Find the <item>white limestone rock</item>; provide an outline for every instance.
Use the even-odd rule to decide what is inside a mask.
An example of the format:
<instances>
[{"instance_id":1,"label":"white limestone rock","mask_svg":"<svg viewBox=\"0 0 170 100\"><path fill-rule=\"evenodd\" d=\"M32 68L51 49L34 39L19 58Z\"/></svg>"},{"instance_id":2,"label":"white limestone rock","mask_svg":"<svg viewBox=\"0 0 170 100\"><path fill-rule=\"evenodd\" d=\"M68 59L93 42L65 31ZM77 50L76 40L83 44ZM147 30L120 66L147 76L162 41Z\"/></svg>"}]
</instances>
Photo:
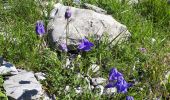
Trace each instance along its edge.
<instances>
[{"instance_id":1,"label":"white limestone rock","mask_svg":"<svg viewBox=\"0 0 170 100\"><path fill-rule=\"evenodd\" d=\"M16 75L10 76L11 77L6 77L6 79L3 84L3 86L6 92L6 94L9 98L13 100L13 99L16 100L40 100L40 99L43 94L42 86L41 85L36 79L33 72L27 72L19 70L21 71Z\"/></svg>"},{"instance_id":2,"label":"white limestone rock","mask_svg":"<svg viewBox=\"0 0 170 100\"><path fill-rule=\"evenodd\" d=\"M99 85L100 85L106 82L106 79L105 79L101 77L96 77L98 78L93 78L91 79L92 85L96 86Z\"/></svg>"},{"instance_id":3,"label":"white limestone rock","mask_svg":"<svg viewBox=\"0 0 170 100\"><path fill-rule=\"evenodd\" d=\"M71 9L72 15L70 19L69 20L69 29L67 41L69 51L70 50L75 49L76 46L80 44L80 40L84 37L94 37L95 41L96 39L97 41L98 37L104 37L100 39L103 39L107 32L108 40L112 44L116 43L117 41L121 39L121 40L126 39L131 35L129 31L127 30L126 26L120 23L114 19L111 15L107 15L95 12L95 11L87 9L82 9L73 7L69 7ZM65 14L65 12L68 7L63 5L58 3L59 4L56 4L54 9L50 12L52 13L50 14L52 19L49 21L48 25L47 29L48 28L49 37L51 38L51 43L52 47L57 48L59 48L61 44L66 43L66 27L67 21L64 16ZM115 41L112 40L116 39L115 40Z\"/></svg>"}]
</instances>

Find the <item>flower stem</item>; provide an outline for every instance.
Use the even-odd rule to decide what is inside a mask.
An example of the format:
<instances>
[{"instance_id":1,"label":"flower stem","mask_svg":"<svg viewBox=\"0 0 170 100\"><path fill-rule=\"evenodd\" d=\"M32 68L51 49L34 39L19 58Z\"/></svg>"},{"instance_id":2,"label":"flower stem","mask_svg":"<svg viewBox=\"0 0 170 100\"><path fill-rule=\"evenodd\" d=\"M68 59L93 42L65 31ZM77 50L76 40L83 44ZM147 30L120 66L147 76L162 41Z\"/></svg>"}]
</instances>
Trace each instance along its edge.
<instances>
[{"instance_id":1,"label":"flower stem","mask_svg":"<svg viewBox=\"0 0 170 100\"><path fill-rule=\"evenodd\" d=\"M66 47L68 45L68 41L67 40L69 32L69 20L67 18L66 31ZM65 64L67 68L67 51L65 54L65 62L66 60Z\"/></svg>"}]
</instances>

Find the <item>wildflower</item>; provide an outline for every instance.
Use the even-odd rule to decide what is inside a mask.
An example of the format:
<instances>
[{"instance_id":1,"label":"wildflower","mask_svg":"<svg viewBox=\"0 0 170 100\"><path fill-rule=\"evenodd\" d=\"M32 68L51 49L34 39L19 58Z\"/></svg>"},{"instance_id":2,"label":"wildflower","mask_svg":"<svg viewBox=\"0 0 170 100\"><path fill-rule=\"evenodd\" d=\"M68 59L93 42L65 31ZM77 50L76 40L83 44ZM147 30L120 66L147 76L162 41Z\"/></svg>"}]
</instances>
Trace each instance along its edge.
<instances>
[{"instance_id":1,"label":"wildflower","mask_svg":"<svg viewBox=\"0 0 170 100\"><path fill-rule=\"evenodd\" d=\"M115 85L115 86L117 89L118 93L126 93L127 92L128 84L124 79L123 76L119 76L117 81Z\"/></svg>"},{"instance_id":2,"label":"wildflower","mask_svg":"<svg viewBox=\"0 0 170 100\"><path fill-rule=\"evenodd\" d=\"M124 76L119 72L118 72L116 68L112 68L110 71L109 76L109 81L117 80L119 76Z\"/></svg>"},{"instance_id":3,"label":"wildflower","mask_svg":"<svg viewBox=\"0 0 170 100\"><path fill-rule=\"evenodd\" d=\"M81 44L79 44L78 49L84 51L90 51L91 50L91 46L92 47L95 45L88 40L89 39L84 38L81 40Z\"/></svg>"},{"instance_id":4,"label":"wildflower","mask_svg":"<svg viewBox=\"0 0 170 100\"><path fill-rule=\"evenodd\" d=\"M126 99L127 100L133 100L135 99L131 96L127 96Z\"/></svg>"},{"instance_id":5,"label":"wildflower","mask_svg":"<svg viewBox=\"0 0 170 100\"><path fill-rule=\"evenodd\" d=\"M69 19L71 16L71 10L68 8L67 7L65 14L65 19Z\"/></svg>"},{"instance_id":6,"label":"wildflower","mask_svg":"<svg viewBox=\"0 0 170 100\"><path fill-rule=\"evenodd\" d=\"M68 50L67 45L65 43L61 43L63 44L60 44L59 48L63 51L67 52Z\"/></svg>"},{"instance_id":7,"label":"wildflower","mask_svg":"<svg viewBox=\"0 0 170 100\"><path fill-rule=\"evenodd\" d=\"M43 21L37 21L36 24L36 34L40 36L44 35L45 34L45 30Z\"/></svg>"},{"instance_id":8,"label":"wildflower","mask_svg":"<svg viewBox=\"0 0 170 100\"><path fill-rule=\"evenodd\" d=\"M139 48L140 51L144 53L145 51L146 53L146 48Z\"/></svg>"},{"instance_id":9,"label":"wildflower","mask_svg":"<svg viewBox=\"0 0 170 100\"><path fill-rule=\"evenodd\" d=\"M122 74L119 72L118 72L116 68L112 68L110 71L109 76L109 82L105 87L105 88L109 88L116 87L117 88L117 92L120 93L126 93L128 88L132 86L132 84L127 83L124 78Z\"/></svg>"}]
</instances>

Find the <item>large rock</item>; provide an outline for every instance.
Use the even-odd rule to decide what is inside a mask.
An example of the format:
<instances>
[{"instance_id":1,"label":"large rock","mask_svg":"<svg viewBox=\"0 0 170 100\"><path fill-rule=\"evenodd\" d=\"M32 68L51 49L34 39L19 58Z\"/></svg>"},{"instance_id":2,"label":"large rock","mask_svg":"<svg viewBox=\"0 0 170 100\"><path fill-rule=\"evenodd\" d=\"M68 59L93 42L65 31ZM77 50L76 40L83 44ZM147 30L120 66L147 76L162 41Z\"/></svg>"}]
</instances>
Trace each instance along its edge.
<instances>
[{"instance_id":1,"label":"large rock","mask_svg":"<svg viewBox=\"0 0 170 100\"><path fill-rule=\"evenodd\" d=\"M131 35L130 34L125 25L122 24L115 20L112 16L99 13L96 12L92 10L87 9L83 9L72 7L70 7L72 14L71 18L69 20L69 26L68 43L66 44L77 46L79 43L80 39L85 36L88 37L94 37L94 39L98 39L102 36L104 37L106 34L107 32L108 37L107 37L110 42L116 38L116 41L123 37L127 37L126 38ZM66 43L66 27L67 21L64 16L65 14L65 12L68 7L58 3L59 4L56 4L54 9L51 12L50 17L51 19L49 23L48 24L48 28L49 36L50 36L52 40L51 42L57 46L58 46L61 44ZM115 43L115 41L112 42Z\"/></svg>"},{"instance_id":2,"label":"large rock","mask_svg":"<svg viewBox=\"0 0 170 100\"><path fill-rule=\"evenodd\" d=\"M36 79L34 76L35 75L31 72L28 72L20 70L20 72L16 75L8 77L4 82L3 86L5 90L8 97L13 100L40 100L42 95L43 95L43 91L41 85Z\"/></svg>"}]
</instances>

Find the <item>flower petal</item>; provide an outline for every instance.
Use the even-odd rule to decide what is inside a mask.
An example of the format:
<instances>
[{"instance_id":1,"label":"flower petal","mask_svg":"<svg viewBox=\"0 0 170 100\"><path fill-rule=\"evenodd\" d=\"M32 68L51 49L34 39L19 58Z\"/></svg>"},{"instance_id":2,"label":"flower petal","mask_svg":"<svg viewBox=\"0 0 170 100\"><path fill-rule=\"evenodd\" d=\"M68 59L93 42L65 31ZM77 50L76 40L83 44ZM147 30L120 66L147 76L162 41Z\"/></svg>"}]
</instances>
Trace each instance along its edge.
<instances>
[{"instance_id":1,"label":"flower petal","mask_svg":"<svg viewBox=\"0 0 170 100\"><path fill-rule=\"evenodd\" d=\"M110 88L114 87L114 84L113 83L109 83L104 87L106 88Z\"/></svg>"}]
</instances>

